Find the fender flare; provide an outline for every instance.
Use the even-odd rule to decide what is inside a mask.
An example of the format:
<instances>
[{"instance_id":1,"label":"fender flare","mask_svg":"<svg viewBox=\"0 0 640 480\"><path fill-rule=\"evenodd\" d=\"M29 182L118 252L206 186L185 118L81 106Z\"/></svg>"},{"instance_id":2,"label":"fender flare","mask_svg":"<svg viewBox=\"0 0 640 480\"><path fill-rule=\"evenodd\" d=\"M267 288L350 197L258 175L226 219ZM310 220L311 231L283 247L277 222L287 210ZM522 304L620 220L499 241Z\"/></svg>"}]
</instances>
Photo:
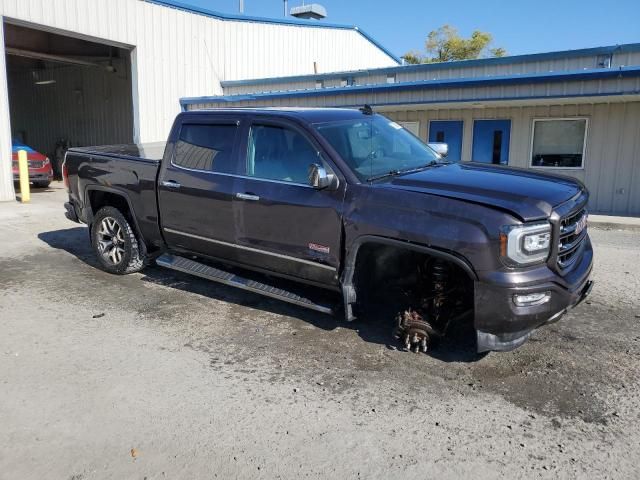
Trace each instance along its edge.
<instances>
[{"instance_id":1,"label":"fender flare","mask_svg":"<svg viewBox=\"0 0 640 480\"><path fill-rule=\"evenodd\" d=\"M444 259L453 263L460 267L469 276L471 280L476 281L478 277L470 262L465 258L445 250L430 246L373 235L363 235L356 239L346 253L345 261L342 275L341 284L343 296L345 319L350 322L356 319L353 313L353 305L357 300L357 294L353 282L357 257L360 249L363 245L373 243L391 246L427 254Z\"/></svg>"},{"instance_id":2,"label":"fender flare","mask_svg":"<svg viewBox=\"0 0 640 480\"><path fill-rule=\"evenodd\" d=\"M87 215L87 224L89 228L89 235L91 239L91 231L93 218L95 213L92 206L89 198L92 191L100 191L114 194L123 198L127 204L128 207L131 214L131 218L133 222L133 226L138 237L138 241L144 250L142 253L146 256L147 250L147 245L141 235L141 231L137 221L136 215L129 197L124 191L101 185L89 185L85 188L84 199L84 204L87 208L89 215Z\"/></svg>"}]
</instances>

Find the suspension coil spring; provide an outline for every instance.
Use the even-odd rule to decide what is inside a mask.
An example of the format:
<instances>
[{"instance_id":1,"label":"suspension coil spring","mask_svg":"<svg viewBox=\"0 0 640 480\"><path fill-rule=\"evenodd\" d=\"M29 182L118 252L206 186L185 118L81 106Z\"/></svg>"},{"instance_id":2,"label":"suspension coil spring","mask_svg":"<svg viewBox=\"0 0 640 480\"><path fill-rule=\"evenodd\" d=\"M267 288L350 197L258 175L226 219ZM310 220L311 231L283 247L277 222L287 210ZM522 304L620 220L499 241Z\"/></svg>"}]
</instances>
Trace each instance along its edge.
<instances>
[{"instance_id":1,"label":"suspension coil spring","mask_svg":"<svg viewBox=\"0 0 640 480\"><path fill-rule=\"evenodd\" d=\"M439 259L435 259L432 266L431 276L432 280L432 291L434 292L432 310L433 321L437 324L442 318L444 313L444 309L447 299L446 291L449 278L449 265L443 260Z\"/></svg>"}]
</instances>

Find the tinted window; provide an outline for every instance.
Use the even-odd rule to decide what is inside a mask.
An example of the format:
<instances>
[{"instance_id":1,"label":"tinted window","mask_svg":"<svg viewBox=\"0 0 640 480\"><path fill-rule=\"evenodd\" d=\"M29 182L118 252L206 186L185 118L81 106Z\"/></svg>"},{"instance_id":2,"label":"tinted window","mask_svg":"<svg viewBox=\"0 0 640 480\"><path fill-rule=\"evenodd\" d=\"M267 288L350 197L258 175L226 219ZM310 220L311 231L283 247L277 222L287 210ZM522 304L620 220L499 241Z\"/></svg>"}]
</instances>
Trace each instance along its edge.
<instances>
[{"instance_id":1,"label":"tinted window","mask_svg":"<svg viewBox=\"0 0 640 480\"><path fill-rule=\"evenodd\" d=\"M235 171L232 152L237 126L233 125L214 125L186 124L182 126L179 139L176 144L175 149L174 163L181 167L199 170L231 173Z\"/></svg>"},{"instance_id":2,"label":"tinted window","mask_svg":"<svg viewBox=\"0 0 640 480\"><path fill-rule=\"evenodd\" d=\"M310 165L319 161L317 151L304 136L294 130L280 127L255 125L251 128L247 158L247 175L256 177L304 184L308 184L308 170Z\"/></svg>"}]
</instances>

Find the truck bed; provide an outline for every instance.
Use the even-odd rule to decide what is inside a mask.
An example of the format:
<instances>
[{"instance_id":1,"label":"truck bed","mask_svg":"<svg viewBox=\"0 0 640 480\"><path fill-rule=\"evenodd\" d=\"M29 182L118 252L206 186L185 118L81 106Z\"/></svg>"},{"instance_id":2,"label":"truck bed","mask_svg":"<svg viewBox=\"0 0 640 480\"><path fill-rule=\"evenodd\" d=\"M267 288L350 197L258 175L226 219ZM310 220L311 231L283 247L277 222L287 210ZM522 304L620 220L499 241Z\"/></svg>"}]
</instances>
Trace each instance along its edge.
<instances>
[{"instance_id":1,"label":"truck bed","mask_svg":"<svg viewBox=\"0 0 640 480\"><path fill-rule=\"evenodd\" d=\"M166 142L153 142L155 143L135 144L112 145L100 146L79 147L71 148L69 151L73 153L79 153L83 155L93 155L107 157L125 158L132 160L146 160L159 162L162 158L166 144Z\"/></svg>"},{"instance_id":2,"label":"truck bed","mask_svg":"<svg viewBox=\"0 0 640 480\"><path fill-rule=\"evenodd\" d=\"M156 196L157 175L164 152L165 142L160 143L82 147L69 149L66 155L65 162L69 181L70 199L81 222L89 223L109 194L117 194L126 200L133 215L132 220L149 246L162 243L159 226Z\"/></svg>"}]
</instances>

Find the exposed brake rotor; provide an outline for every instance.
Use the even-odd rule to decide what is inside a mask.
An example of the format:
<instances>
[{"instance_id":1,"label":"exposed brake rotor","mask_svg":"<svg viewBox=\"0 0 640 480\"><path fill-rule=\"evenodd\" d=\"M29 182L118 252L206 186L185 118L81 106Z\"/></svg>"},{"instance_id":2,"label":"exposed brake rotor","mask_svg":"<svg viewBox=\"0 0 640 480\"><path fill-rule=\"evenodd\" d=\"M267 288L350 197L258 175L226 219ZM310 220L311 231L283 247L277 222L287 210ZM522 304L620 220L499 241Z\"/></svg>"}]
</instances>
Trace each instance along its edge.
<instances>
[{"instance_id":1,"label":"exposed brake rotor","mask_svg":"<svg viewBox=\"0 0 640 480\"><path fill-rule=\"evenodd\" d=\"M396 318L397 324L394 334L395 338L401 341L406 351L412 351L417 353L421 351L426 353L437 335L437 333L428 321L417 310L409 309L398 314Z\"/></svg>"}]
</instances>

